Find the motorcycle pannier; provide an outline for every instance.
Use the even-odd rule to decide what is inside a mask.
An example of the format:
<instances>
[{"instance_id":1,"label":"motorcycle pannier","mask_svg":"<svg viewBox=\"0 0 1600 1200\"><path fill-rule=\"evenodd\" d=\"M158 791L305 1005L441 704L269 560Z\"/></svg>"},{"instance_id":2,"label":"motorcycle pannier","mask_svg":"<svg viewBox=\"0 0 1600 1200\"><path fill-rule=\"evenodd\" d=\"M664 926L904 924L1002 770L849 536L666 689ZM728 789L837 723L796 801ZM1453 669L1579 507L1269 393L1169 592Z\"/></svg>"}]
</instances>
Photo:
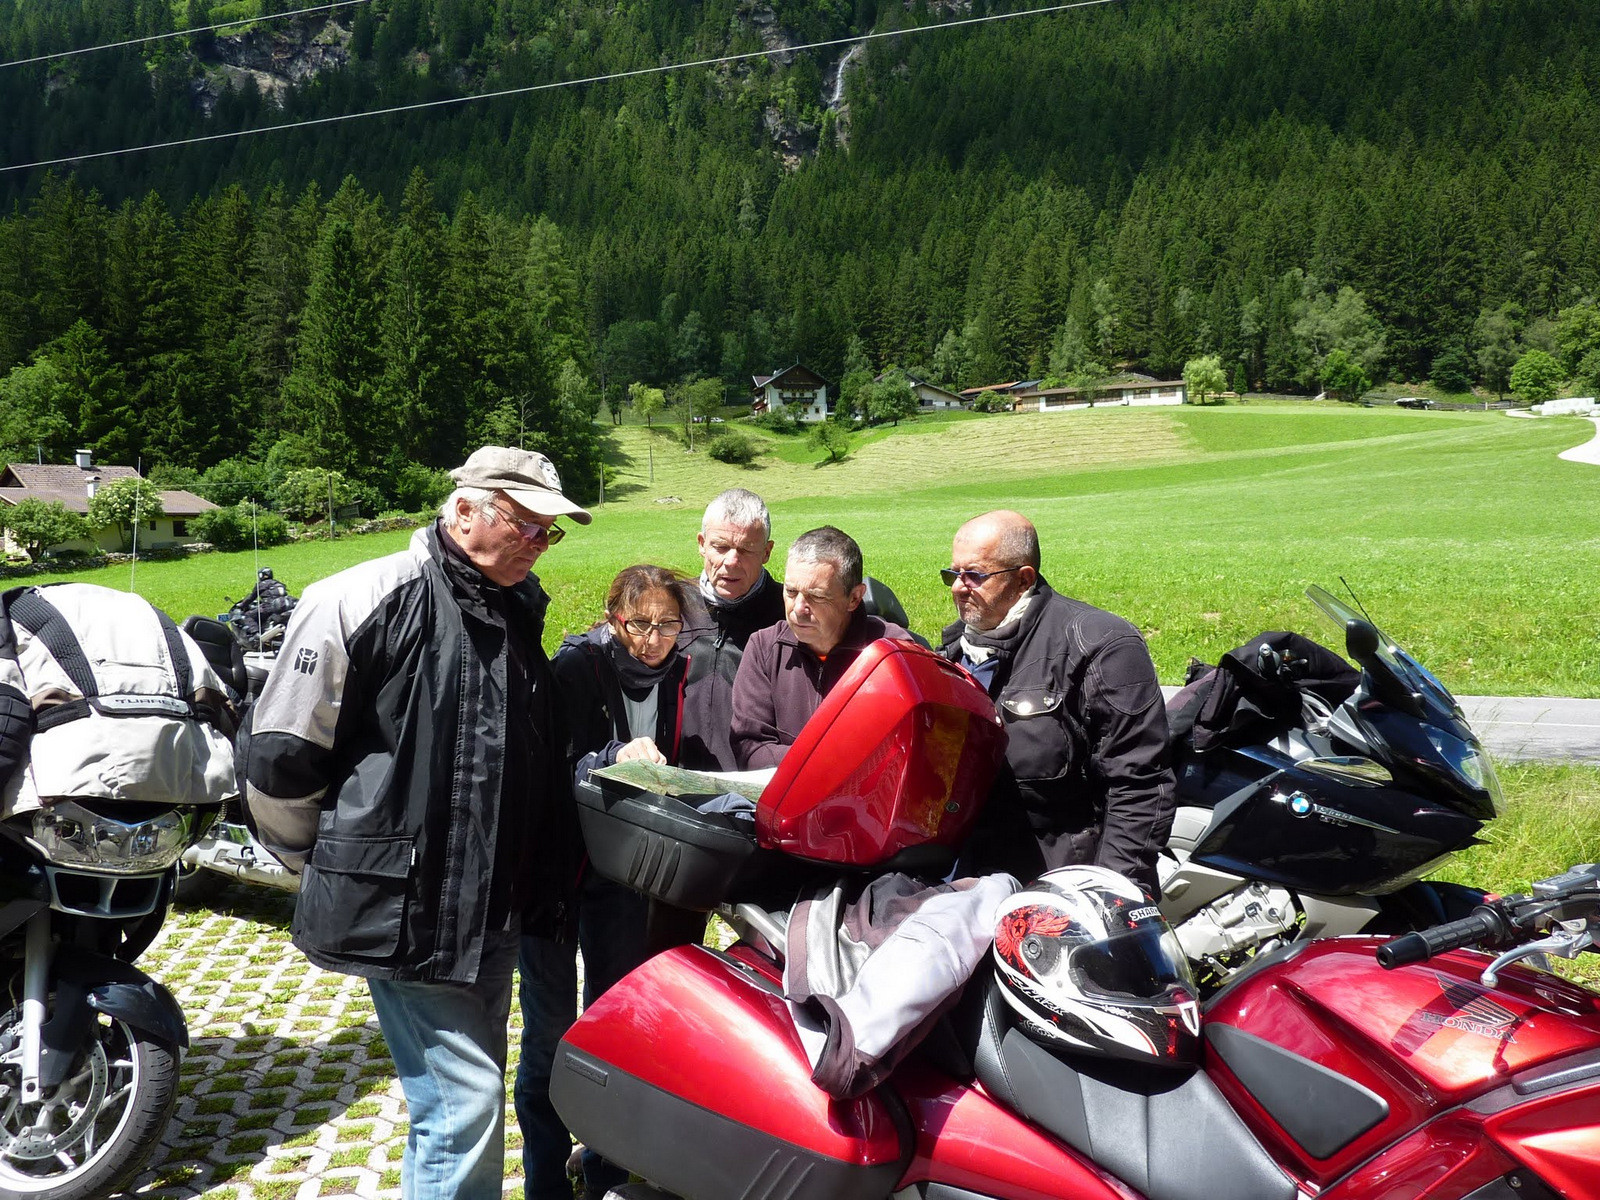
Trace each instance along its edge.
<instances>
[{"instance_id":1,"label":"motorcycle pannier","mask_svg":"<svg viewBox=\"0 0 1600 1200\"><path fill-rule=\"evenodd\" d=\"M826 697L801 732L757 801L754 823L723 813L699 813L690 797L676 799L593 778L578 788L579 812L590 857L599 872L677 907L707 910L770 873L772 850L790 858L866 869L933 847L948 856L968 834L1005 752L1005 732L987 695L961 669L913 643L882 639L865 649Z\"/></svg>"},{"instance_id":2,"label":"motorcycle pannier","mask_svg":"<svg viewBox=\"0 0 1600 1200\"><path fill-rule=\"evenodd\" d=\"M230 715L223 686L194 642L153 606L137 596L83 583L9 590L0 599L0 621L32 713L33 731L27 762L11 776L0 793L0 816L9 817L66 798L189 806L216 805L236 794Z\"/></svg>"}]
</instances>

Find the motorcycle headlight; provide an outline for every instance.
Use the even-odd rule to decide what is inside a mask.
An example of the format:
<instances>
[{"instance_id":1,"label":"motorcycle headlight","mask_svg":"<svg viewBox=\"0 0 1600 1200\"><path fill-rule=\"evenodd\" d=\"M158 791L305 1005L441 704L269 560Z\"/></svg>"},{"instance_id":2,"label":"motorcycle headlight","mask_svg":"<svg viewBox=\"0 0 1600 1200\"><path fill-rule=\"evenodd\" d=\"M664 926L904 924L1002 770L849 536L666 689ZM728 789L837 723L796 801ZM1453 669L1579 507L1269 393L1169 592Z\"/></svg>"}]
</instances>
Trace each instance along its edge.
<instances>
[{"instance_id":1,"label":"motorcycle headlight","mask_svg":"<svg viewBox=\"0 0 1600 1200\"><path fill-rule=\"evenodd\" d=\"M1495 815L1499 815L1503 808L1503 794L1490 758L1477 743L1463 742L1451 737L1430 733L1429 740L1453 769L1472 786L1485 792L1490 799Z\"/></svg>"},{"instance_id":2,"label":"motorcycle headlight","mask_svg":"<svg viewBox=\"0 0 1600 1200\"><path fill-rule=\"evenodd\" d=\"M123 820L99 813L73 801L61 801L33 813L31 836L43 856L51 862L114 874L145 874L170 868L196 835L196 814L190 809L171 809L143 819Z\"/></svg>"}]
</instances>

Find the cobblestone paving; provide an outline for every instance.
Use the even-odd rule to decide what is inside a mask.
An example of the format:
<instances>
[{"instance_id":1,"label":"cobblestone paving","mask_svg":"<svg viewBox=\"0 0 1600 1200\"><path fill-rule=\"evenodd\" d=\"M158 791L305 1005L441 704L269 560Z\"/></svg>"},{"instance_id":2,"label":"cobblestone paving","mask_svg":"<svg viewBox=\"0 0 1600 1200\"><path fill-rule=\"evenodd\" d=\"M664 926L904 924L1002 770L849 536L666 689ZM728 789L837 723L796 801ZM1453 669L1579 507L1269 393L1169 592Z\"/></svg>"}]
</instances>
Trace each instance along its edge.
<instances>
[{"instance_id":1,"label":"cobblestone paving","mask_svg":"<svg viewBox=\"0 0 1600 1200\"><path fill-rule=\"evenodd\" d=\"M316 969L291 946L288 931L293 897L258 887L233 885L209 908L174 908L159 938L138 964L172 990L187 1015L191 1044L183 1062L178 1105L161 1145L134 1189L140 1196L226 1200L310 1200L321 1196L400 1197L400 1163L408 1129L403 1098L363 980ZM505 1195L522 1197L520 1138L508 1099ZM511 1054L514 1069L521 1022L513 1003Z\"/></svg>"}]
</instances>

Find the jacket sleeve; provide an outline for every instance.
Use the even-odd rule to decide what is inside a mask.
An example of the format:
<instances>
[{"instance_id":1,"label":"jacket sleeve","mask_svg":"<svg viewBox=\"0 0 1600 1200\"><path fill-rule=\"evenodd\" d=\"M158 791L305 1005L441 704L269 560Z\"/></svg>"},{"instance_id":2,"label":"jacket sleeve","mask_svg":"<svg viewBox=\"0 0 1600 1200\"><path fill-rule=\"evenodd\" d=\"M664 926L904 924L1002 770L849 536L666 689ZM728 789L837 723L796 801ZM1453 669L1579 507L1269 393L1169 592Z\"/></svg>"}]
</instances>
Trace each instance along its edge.
<instances>
[{"instance_id":1,"label":"jacket sleeve","mask_svg":"<svg viewBox=\"0 0 1600 1200\"><path fill-rule=\"evenodd\" d=\"M338 593L312 585L296 609L273 667L252 714L248 753L246 802L253 826L262 844L292 870L301 870L316 838L319 814L335 773L334 735L343 707L355 701L349 690L354 676Z\"/></svg>"},{"instance_id":2,"label":"jacket sleeve","mask_svg":"<svg viewBox=\"0 0 1600 1200\"><path fill-rule=\"evenodd\" d=\"M730 740L739 768L745 770L775 767L780 763L792 739L786 738L778 726L774 693L778 644L763 631L751 637L741 661L733 683Z\"/></svg>"},{"instance_id":3,"label":"jacket sleeve","mask_svg":"<svg viewBox=\"0 0 1600 1200\"><path fill-rule=\"evenodd\" d=\"M1125 875L1155 895L1157 888L1155 861L1170 832L1175 801L1174 778L1170 767L1166 713L1161 691L1146 645L1135 633L1114 638L1097 654L1086 675L1084 703L1090 754L1090 774L1103 784L1105 800L1104 823L1096 862Z\"/></svg>"},{"instance_id":4,"label":"jacket sleeve","mask_svg":"<svg viewBox=\"0 0 1600 1200\"><path fill-rule=\"evenodd\" d=\"M27 757L33 728L33 714L26 692L24 679L19 665L13 627L4 610L0 608L0 791Z\"/></svg>"}]
</instances>

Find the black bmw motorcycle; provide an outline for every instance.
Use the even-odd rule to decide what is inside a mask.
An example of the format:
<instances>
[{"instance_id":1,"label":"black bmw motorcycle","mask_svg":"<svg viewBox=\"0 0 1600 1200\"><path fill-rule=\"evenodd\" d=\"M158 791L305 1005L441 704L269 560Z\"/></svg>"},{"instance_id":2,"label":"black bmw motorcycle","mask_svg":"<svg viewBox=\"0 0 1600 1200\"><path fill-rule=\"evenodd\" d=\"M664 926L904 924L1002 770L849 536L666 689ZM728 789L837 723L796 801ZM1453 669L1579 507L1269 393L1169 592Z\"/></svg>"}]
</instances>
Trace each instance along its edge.
<instances>
[{"instance_id":1,"label":"black bmw motorcycle","mask_svg":"<svg viewBox=\"0 0 1600 1200\"><path fill-rule=\"evenodd\" d=\"M1262 952L1303 939L1361 932L1402 933L1466 915L1484 893L1423 878L1429 871L1475 841L1479 829L1498 814L1502 797L1492 764L1449 691L1416 659L1357 610L1315 586L1306 594L1340 630L1353 670L1325 649L1294 635L1265 635L1212 673L1202 674L1169 702L1175 739L1178 806L1172 834L1159 866L1162 908L1203 986L1213 989ZM1232 695L1204 694L1207 688L1233 688Z\"/></svg>"}]
</instances>

